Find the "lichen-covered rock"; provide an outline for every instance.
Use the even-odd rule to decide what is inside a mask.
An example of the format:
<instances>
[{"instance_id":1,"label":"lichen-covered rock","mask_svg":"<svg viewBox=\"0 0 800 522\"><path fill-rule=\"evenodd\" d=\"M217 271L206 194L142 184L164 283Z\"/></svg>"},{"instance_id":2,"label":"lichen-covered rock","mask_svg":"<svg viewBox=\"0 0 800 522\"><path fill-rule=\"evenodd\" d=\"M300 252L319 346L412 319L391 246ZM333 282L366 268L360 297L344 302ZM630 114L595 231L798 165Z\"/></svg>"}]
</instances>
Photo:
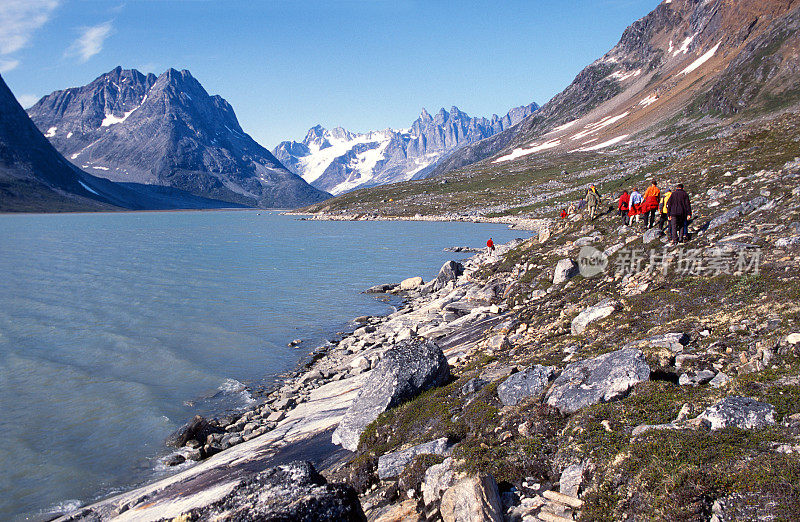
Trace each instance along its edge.
<instances>
[{"instance_id":1,"label":"lichen-covered rock","mask_svg":"<svg viewBox=\"0 0 800 522\"><path fill-rule=\"evenodd\" d=\"M328 484L309 462L295 461L288 464L264 470L256 475L241 482L221 500L203 508L198 508L189 512L187 520L210 520L223 517L227 520L248 521L362 521L366 520L356 493L351 487L343 484Z\"/></svg>"},{"instance_id":2,"label":"lichen-covered rock","mask_svg":"<svg viewBox=\"0 0 800 522\"><path fill-rule=\"evenodd\" d=\"M647 244L658 239L662 234L661 230L656 227L654 227L645 231L642 237L643 244Z\"/></svg>"},{"instance_id":3,"label":"lichen-covered rock","mask_svg":"<svg viewBox=\"0 0 800 522\"><path fill-rule=\"evenodd\" d=\"M553 383L546 395L546 403L565 413L572 413L586 406L612 400L625 394L636 384L649 379L650 369L644 359L643 353L638 349L627 348L582 361L571 363Z\"/></svg>"},{"instance_id":4,"label":"lichen-covered rock","mask_svg":"<svg viewBox=\"0 0 800 522\"><path fill-rule=\"evenodd\" d=\"M484 474L479 476L469 477L461 480L445 491L441 498L440 513L444 522L482 522L486 521L499 522L503 520L502 506L496 482L492 476Z\"/></svg>"},{"instance_id":5,"label":"lichen-covered rock","mask_svg":"<svg viewBox=\"0 0 800 522\"><path fill-rule=\"evenodd\" d=\"M503 404L507 406L513 406L520 402L523 398L537 396L543 392L554 372L554 368L545 366L537 365L533 367L511 375L502 383L498 386L497 390L498 396Z\"/></svg>"},{"instance_id":6,"label":"lichen-covered rock","mask_svg":"<svg viewBox=\"0 0 800 522\"><path fill-rule=\"evenodd\" d=\"M616 310L617 304L613 299L604 299L599 303L584 310L571 322L571 333L574 335L579 335L583 333L587 327L589 323L609 316Z\"/></svg>"},{"instance_id":7,"label":"lichen-covered rock","mask_svg":"<svg viewBox=\"0 0 800 522\"><path fill-rule=\"evenodd\" d=\"M716 373L711 370L700 370L696 371L689 371L680 375L679 380L679 385L683 386L687 385L698 386L710 382L715 377Z\"/></svg>"},{"instance_id":8,"label":"lichen-covered rock","mask_svg":"<svg viewBox=\"0 0 800 522\"><path fill-rule=\"evenodd\" d=\"M575 276L579 273L579 267L577 263L570 259L560 259L556 265L553 280L554 285L560 284Z\"/></svg>"},{"instance_id":9,"label":"lichen-covered rock","mask_svg":"<svg viewBox=\"0 0 800 522\"><path fill-rule=\"evenodd\" d=\"M380 361L375 367L333 434L332 442L354 452L357 448L360 436L366 426L377 418L384 411L405 401L428 389L445 383L450 378L450 369L442 350L435 342L421 338L412 338L398 343L388 350Z\"/></svg>"},{"instance_id":10,"label":"lichen-covered rock","mask_svg":"<svg viewBox=\"0 0 800 522\"><path fill-rule=\"evenodd\" d=\"M753 429L775 424L774 409L772 405L749 398L736 396L731 396L725 398L705 410L700 416L702 420L712 431L732 426L744 429Z\"/></svg>"},{"instance_id":11,"label":"lichen-covered rock","mask_svg":"<svg viewBox=\"0 0 800 522\"><path fill-rule=\"evenodd\" d=\"M404 450L388 453L379 457L377 471L379 478L383 480L400 475L408 464L418 455L424 454L441 455L447 454L449 447L447 438L442 438L414 446Z\"/></svg>"}]
</instances>

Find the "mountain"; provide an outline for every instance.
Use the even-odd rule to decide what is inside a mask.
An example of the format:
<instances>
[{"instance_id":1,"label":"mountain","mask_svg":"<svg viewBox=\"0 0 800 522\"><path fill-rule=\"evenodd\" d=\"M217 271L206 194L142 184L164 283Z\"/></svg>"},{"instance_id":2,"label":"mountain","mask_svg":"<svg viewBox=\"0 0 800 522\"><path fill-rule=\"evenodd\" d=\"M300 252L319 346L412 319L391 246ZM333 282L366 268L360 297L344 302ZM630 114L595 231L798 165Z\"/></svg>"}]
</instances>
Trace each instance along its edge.
<instances>
[{"instance_id":1,"label":"mountain","mask_svg":"<svg viewBox=\"0 0 800 522\"><path fill-rule=\"evenodd\" d=\"M241 129L232 107L220 96L210 96L189 71L170 69L158 76L118 67L85 86L58 91L46 96L28 110L31 119L60 152L76 165L94 174L112 180L174 187L198 196L226 201L239 205L265 207L295 207L325 199L328 195L312 187L284 167L269 151L262 147Z\"/></svg>"},{"instance_id":2,"label":"mountain","mask_svg":"<svg viewBox=\"0 0 800 522\"><path fill-rule=\"evenodd\" d=\"M636 139L656 136L665 126L682 118L722 122L733 116L756 116L797 102L800 98L797 77L800 68L798 28L800 24L799 0L772 0L761 2L745 0L665 0L650 13L627 28L616 46L599 59L582 70L571 84L518 126L460 149L438 165L430 175L437 175L481 161L507 162L524 161L539 155L598 151Z\"/></svg>"},{"instance_id":3,"label":"mountain","mask_svg":"<svg viewBox=\"0 0 800 522\"><path fill-rule=\"evenodd\" d=\"M41 133L27 115L0 76L0 181L0 212L34 211L39 212L116 210L123 209L149 210L214 208L229 207L228 203L197 197L176 189L131 183L121 184L91 175L77 168L63 157Z\"/></svg>"},{"instance_id":4,"label":"mountain","mask_svg":"<svg viewBox=\"0 0 800 522\"><path fill-rule=\"evenodd\" d=\"M454 107L448 112L443 108L432 117L425 109L407 130L387 130L356 134L338 127L329 131L318 125L310 129L302 142L284 141L274 149L273 154L288 168L319 189L336 194L359 188L425 177L437 163L459 148L509 129L537 110L539 105L533 104L515 108L501 118L494 114L492 118L474 118Z\"/></svg>"}]
</instances>

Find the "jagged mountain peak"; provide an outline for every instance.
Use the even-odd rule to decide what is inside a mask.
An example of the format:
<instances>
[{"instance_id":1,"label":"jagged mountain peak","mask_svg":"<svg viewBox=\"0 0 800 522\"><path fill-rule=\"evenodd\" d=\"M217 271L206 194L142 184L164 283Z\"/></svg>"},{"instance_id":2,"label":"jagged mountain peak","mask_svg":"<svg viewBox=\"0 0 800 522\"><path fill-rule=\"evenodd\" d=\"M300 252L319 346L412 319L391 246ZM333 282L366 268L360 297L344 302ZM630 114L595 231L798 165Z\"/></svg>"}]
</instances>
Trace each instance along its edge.
<instances>
[{"instance_id":1,"label":"jagged mountain peak","mask_svg":"<svg viewBox=\"0 0 800 522\"><path fill-rule=\"evenodd\" d=\"M314 189L284 167L277 159L242 130L232 106L219 95L209 95L200 82L187 70L168 69L158 76L141 74L137 71L116 68L83 87L54 92L43 98L29 110L29 115L60 152L78 166L94 174L116 181L146 183L176 187L197 195L249 206L282 207L298 206L325 198L326 194Z\"/></svg>"}]
</instances>

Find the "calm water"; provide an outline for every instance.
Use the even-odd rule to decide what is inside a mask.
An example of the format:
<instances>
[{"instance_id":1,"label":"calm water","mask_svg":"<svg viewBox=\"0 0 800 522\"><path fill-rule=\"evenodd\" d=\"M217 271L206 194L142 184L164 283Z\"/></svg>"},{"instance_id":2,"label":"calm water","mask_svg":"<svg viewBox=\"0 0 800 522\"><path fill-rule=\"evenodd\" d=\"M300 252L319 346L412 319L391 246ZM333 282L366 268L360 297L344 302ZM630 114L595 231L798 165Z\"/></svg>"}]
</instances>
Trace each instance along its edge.
<instances>
[{"instance_id":1,"label":"calm water","mask_svg":"<svg viewBox=\"0 0 800 522\"><path fill-rule=\"evenodd\" d=\"M162 440L194 414L245 406L252 399L242 385L257 386L293 367L301 356L322 343L358 315L388 313L392 307L360 292L373 284L396 281L418 274L429 280L444 262L462 255L443 252L444 246L482 246L490 235L499 243L527 234L492 225L409 222L306 222L268 212L240 211L0 216L0 497L0 520L35 515L59 505L78 505L135 485L165 471L157 459L167 452ZM285 346L294 338L305 339L301 349Z\"/></svg>"}]
</instances>

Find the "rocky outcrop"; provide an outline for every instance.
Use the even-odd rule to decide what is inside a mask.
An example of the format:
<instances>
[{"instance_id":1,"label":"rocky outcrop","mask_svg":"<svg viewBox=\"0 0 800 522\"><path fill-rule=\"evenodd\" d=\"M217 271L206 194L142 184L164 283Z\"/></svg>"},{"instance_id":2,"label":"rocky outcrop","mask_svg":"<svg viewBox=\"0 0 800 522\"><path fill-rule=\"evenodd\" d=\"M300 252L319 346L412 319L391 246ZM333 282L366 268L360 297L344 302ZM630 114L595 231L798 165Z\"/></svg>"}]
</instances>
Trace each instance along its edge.
<instances>
[{"instance_id":1,"label":"rocky outcrop","mask_svg":"<svg viewBox=\"0 0 800 522\"><path fill-rule=\"evenodd\" d=\"M636 384L649 379L650 369L644 359L644 354L638 349L623 349L594 358L569 364L551 386L546 396L546 403L565 413L572 413L584 407L602 402L607 402L624 395Z\"/></svg>"},{"instance_id":2,"label":"rocky outcrop","mask_svg":"<svg viewBox=\"0 0 800 522\"><path fill-rule=\"evenodd\" d=\"M329 484L314 468L310 462L295 461L288 464L268 469L240 483L221 500L207 507L191 510L185 516L187 520L199 519L206 520L220 518L245 521L349 521L367 521L355 491L349 486L342 484Z\"/></svg>"},{"instance_id":3,"label":"rocky outcrop","mask_svg":"<svg viewBox=\"0 0 800 522\"><path fill-rule=\"evenodd\" d=\"M400 342L388 350L372 372L353 403L348 410L333 435L333 442L353 452L357 449L360 435L367 426L386 410L430 388L445 383L450 377L449 365L441 349L432 341L417 338Z\"/></svg>"},{"instance_id":4,"label":"rocky outcrop","mask_svg":"<svg viewBox=\"0 0 800 522\"><path fill-rule=\"evenodd\" d=\"M511 375L497 387L498 396L503 404L507 406L513 406L520 402L523 398L536 397L542 393L549 383L550 379L554 373L554 367L536 365L536 366Z\"/></svg>"},{"instance_id":5,"label":"rocky outcrop","mask_svg":"<svg viewBox=\"0 0 800 522\"><path fill-rule=\"evenodd\" d=\"M438 291L445 287L449 282L458 280L456 279L464 273L464 268L462 264L452 260L445 263L440 270L433 284L432 291Z\"/></svg>"}]
</instances>

